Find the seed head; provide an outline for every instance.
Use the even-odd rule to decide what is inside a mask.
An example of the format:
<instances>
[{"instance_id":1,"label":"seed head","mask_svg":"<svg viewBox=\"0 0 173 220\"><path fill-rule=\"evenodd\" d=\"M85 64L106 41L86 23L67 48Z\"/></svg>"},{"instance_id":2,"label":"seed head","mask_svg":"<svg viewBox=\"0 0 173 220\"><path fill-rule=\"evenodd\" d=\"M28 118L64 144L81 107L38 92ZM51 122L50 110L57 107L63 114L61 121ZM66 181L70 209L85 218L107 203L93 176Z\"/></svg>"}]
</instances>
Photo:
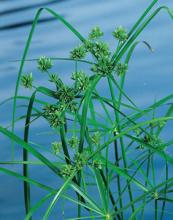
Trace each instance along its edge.
<instances>
[{"instance_id":1,"label":"seed head","mask_svg":"<svg viewBox=\"0 0 173 220\"><path fill-rule=\"evenodd\" d=\"M71 78L74 80L75 80L75 87L77 90L78 91L85 91L87 88L89 84L89 77L82 71L77 71L79 72L75 72L73 73Z\"/></svg>"},{"instance_id":2,"label":"seed head","mask_svg":"<svg viewBox=\"0 0 173 220\"><path fill-rule=\"evenodd\" d=\"M153 199L158 200L159 198L159 193L156 191L152 193L152 195Z\"/></svg>"},{"instance_id":3,"label":"seed head","mask_svg":"<svg viewBox=\"0 0 173 220\"><path fill-rule=\"evenodd\" d=\"M88 39L87 39L84 44L84 46L86 50L86 51L91 52L92 52L93 49L95 44L92 40Z\"/></svg>"},{"instance_id":4,"label":"seed head","mask_svg":"<svg viewBox=\"0 0 173 220\"><path fill-rule=\"evenodd\" d=\"M84 46L82 45L79 46L73 49L70 53L70 58L74 59L75 60L83 59L86 55L86 50Z\"/></svg>"},{"instance_id":5,"label":"seed head","mask_svg":"<svg viewBox=\"0 0 173 220\"><path fill-rule=\"evenodd\" d=\"M67 104L67 109L71 112L76 113L78 109L78 103L74 101L72 101Z\"/></svg>"},{"instance_id":6,"label":"seed head","mask_svg":"<svg viewBox=\"0 0 173 220\"><path fill-rule=\"evenodd\" d=\"M128 65L123 63L118 63L116 66L115 70L118 76L121 76L125 74L128 70Z\"/></svg>"},{"instance_id":7,"label":"seed head","mask_svg":"<svg viewBox=\"0 0 173 220\"><path fill-rule=\"evenodd\" d=\"M46 119L47 119L51 126L51 127L56 128L61 125L65 123L63 113L65 110L65 106L64 106L61 104L57 105L50 105L44 106L43 111L44 109L44 113L43 114Z\"/></svg>"},{"instance_id":8,"label":"seed head","mask_svg":"<svg viewBox=\"0 0 173 220\"><path fill-rule=\"evenodd\" d=\"M115 38L122 42L126 41L128 39L128 35L125 29L121 26L120 26L116 28L114 32L113 30L113 33L112 33Z\"/></svg>"},{"instance_id":9,"label":"seed head","mask_svg":"<svg viewBox=\"0 0 173 220\"><path fill-rule=\"evenodd\" d=\"M50 77L49 81L54 83L58 88L64 85L63 84L63 83L57 74L52 73L51 75L50 73Z\"/></svg>"},{"instance_id":10,"label":"seed head","mask_svg":"<svg viewBox=\"0 0 173 220\"><path fill-rule=\"evenodd\" d=\"M71 139L68 140L68 143L71 148L76 149L78 147L79 143L79 138L78 137L73 135L71 138Z\"/></svg>"},{"instance_id":11,"label":"seed head","mask_svg":"<svg viewBox=\"0 0 173 220\"><path fill-rule=\"evenodd\" d=\"M57 155L58 154L59 154L62 148L62 143L60 142L52 142L51 145L53 154Z\"/></svg>"},{"instance_id":12,"label":"seed head","mask_svg":"<svg viewBox=\"0 0 173 220\"><path fill-rule=\"evenodd\" d=\"M95 57L98 59L101 59L99 58L103 59L110 56L111 52L110 54L110 50L108 44L104 42L100 42L99 41L95 42L93 50L94 52Z\"/></svg>"},{"instance_id":13,"label":"seed head","mask_svg":"<svg viewBox=\"0 0 173 220\"><path fill-rule=\"evenodd\" d=\"M24 74L26 75L22 75L21 80L21 85L25 87L26 88L32 89L32 85L33 81L32 73L27 74L29 75Z\"/></svg>"},{"instance_id":14,"label":"seed head","mask_svg":"<svg viewBox=\"0 0 173 220\"><path fill-rule=\"evenodd\" d=\"M100 27L97 26L93 28L89 34L89 39L94 40L92 39L96 39L102 36L103 36L103 32L101 31Z\"/></svg>"},{"instance_id":15,"label":"seed head","mask_svg":"<svg viewBox=\"0 0 173 220\"><path fill-rule=\"evenodd\" d=\"M56 97L58 98L60 102L65 103L69 103L69 102L73 101L73 100L75 97L75 92L74 88L69 87L65 85L63 85L56 93Z\"/></svg>"},{"instance_id":16,"label":"seed head","mask_svg":"<svg viewBox=\"0 0 173 220\"><path fill-rule=\"evenodd\" d=\"M104 58L98 60L97 64L95 64L91 67L91 71L92 71L97 74L104 76L102 77L109 75L113 70L113 65L112 61L108 58L104 57Z\"/></svg>"},{"instance_id":17,"label":"seed head","mask_svg":"<svg viewBox=\"0 0 173 220\"><path fill-rule=\"evenodd\" d=\"M50 58L48 58L44 56L43 56L39 58L38 63L38 68L41 72L45 72L49 70L47 69L51 69L53 65L53 64Z\"/></svg>"},{"instance_id":18,"label":"seed head","mask_svg":"<svg viewBox=\"0 0 173 220\"><path fill-rule=\"evenodd\" d=\"M74 156L75 167L77 170L81 170L83 167L83 166L87 164L87 156L86 152L82 152L82 153L77 152Z\"/></svg>"},{"instance_id":19,"label":"seed head","mask_svg":"<svg viewBox=\"0 0 173 220\"><path fill-rule=\"evenodd\" d=\"M62 168L61 172L60 172L63 177L69 177L71 175L75 168L71 165L69 164L67 164Z\"/></svg>"}]
</instances>

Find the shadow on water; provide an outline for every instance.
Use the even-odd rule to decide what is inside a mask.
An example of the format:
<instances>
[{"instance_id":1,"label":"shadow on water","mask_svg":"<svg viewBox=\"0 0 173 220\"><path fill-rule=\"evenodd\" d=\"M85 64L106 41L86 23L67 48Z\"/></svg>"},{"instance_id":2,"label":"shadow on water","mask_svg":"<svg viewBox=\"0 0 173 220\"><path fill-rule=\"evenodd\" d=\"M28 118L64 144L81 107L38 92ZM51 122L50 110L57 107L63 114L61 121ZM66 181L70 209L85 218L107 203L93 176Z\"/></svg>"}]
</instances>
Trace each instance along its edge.
<instances>
[{"instance_id":1,"label":"shadow on water","mask_svg":"<svg viewBox=\"0 0 173 220\"><path fill-rule=\"evenodd\" d=\"M3 26L0 27L0 31L2 31L14 29L23 27L32 25L33 21L34 20L27 20L27 21L16 23L11 24ZM49 18L45 18L39 19L40 20L36 23L40 24L38 23L43 23L53 21L57 19L55 17L51 17Z\"/></svg>"},{"instance_id":2,"label":"shadow on water","mask_svg":"<svg viewBox=\"0 0 173 220\"><path fill-rule=\"evenodd\" d=\"M25 6L19 7L14 8L3 11L0 12L0 16L12 14L13 13L22 12L26 10L33 9L38 7L42 7L48 5L57 4L55 3L59 4L58 3L67 1L69 0L54 0L50 1L46 1L42 3L39 3Z\"/></svg>"},{"instance_id":3,"label":"shadow on water","mask_svg":"<svg viewBox=\"0 0 173 220\"><path fill-rule=\"evenodd\" d=\"M57 3L58 5L61 2L68 1L66 0L51 0L53 1L48 1L41 3L34 4L26 6L20 7L18 7L10 9L3 11L0 12L0 16L6 15L10 15L16 13L22 12L28 10L36 8L40 8L45 6L49 6L49 5ZM25 20L27 21L18 22L1 26L0 27L0 31L2 31L14 29L23 27L32 25L33 21L34 20ZM53 17L48 17L50 18L45 18L39 19L38 24L43 23L53 21L57 19Z\"/></svg>"}]
</instances>

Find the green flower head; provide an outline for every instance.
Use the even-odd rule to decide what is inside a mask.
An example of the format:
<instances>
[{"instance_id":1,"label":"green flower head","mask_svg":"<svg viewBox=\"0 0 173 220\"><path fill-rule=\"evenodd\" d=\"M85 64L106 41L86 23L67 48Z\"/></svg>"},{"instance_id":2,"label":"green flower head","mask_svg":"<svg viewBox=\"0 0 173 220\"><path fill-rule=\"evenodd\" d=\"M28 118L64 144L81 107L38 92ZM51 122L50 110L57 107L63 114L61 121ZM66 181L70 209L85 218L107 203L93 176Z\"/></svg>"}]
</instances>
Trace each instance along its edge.
<instances>
[{"instance_id":1,"label":"green flower head","mask_svg":"<svg viewBox=\"0 0 173 220\"><path fill-rule=\"evenodd\" d=\"M89 34L89 39L94 40L92 39L96 39L102 36L103 36L103 32L101 31L100 27L97 26L93 28Z\"/></svg>"},{"instance_id":2,"label":"green flower head","mask_svg":"<svg viewBox=\"0 0 173 220\"><path fill-rule=\"evenodd\" d=\"M122 42L126 41L128 39L128 35L125 29L121 26L120 26L116 28L114 32L113 30L113 33L112 33L115 38Z\"/></svg>"},{"instance_id":3,"label":"green flower head","mask_svg":"<svg viewBox=\"0 0 173 220\"><path fill-rule=\"evenodd\" d=\"M44 112L43 114L46 119L47 119L50 124L51 127L56 128L61 125L65 123L63 113L65 110L65 106L64 106L61 104L57 105L48 105L43 108Z\"/></svg>"},{"instance_id":4,"label":"green flower head","mask_svg":"<svg viewBox=\"0 0 173 220\"><path fill-rule=\"evenodd\" d=\"M154 200L158 200L159 198L159 193L157 191L153 191L155 192L152 192L152 196Z\"/></svg>"},{"instance_id":5,"label":"green flower head","mask_svg":"<svg viewBox=\"0 0 173 220\"><path fill-rule=\"evenodd\" d=\"M62 148L62 143L60 142L52 142L51 145L53 154L57 155L58 154L59 154Z\"/></svg>"},{"instance_id":6,"label":"green flower head","mask_svg":"<svg viewBox=\"0 0 173 220\"><path fill-rule=\"evenodd\" d=\"M67 108L70 112L76 113L78 109L78 103L74 101L72 101L68 103Z\"/></svg>"},{"instance_id":7,"label":"green flower head","mask_svg":"<svg viewBox=\"0 0 173 220\"><path fill-rule=\"evenodd\" d=\"M50 58L48 58L44 56L43 56L39 58L38 63L38 68L41 72L45 72L52 68L53 64Z\"/></svg>"},{"instance_id":8,"label":"green flower head","mask_svg":"<svg viewBox=\"0 0 173 220\"><path fill-rule=\"evenodd\" d=\"M75 80L75 88L80 91L85 91L87 88L89 84L89 77L82 71L77 71L79 72L75 72L73 73L71 78L74 80Z\"/></svg>"},{"instance_id":9,"label":"green flower head","mask_svg":"<svg viewBox=\"0 0 173 220\"><path fill-rule=\"evenodd\" d=\"M114 68L113 69L113 64L111 60L110 59L105 57L106 58L99 59L96 65L95 63L91 68L91 72L92 71L97 74L104 76L106 76L110 74L113 70Z\"/></svg>"},{"instance_id":10,"label":"green flower head","mask_svg":"<svg viewBox=\"0 0 173 220\"><path fill-rule=\"evenodd\" d=\"M65 85L63 85L56 93L56 97L58 98L60 102L64 103L68 103L74 100L75 96L75 92L74 88L69 87Z\"/></svg>"},{"instance_id":11,"label":"green flower head","mask_svg":"<svg viewBox=\"0 0 173 220\"><path fill-rule=\"evenodd\" d=\"M25 87L26 88L32 89L32 85L33 81L32 73L27 74L23 75L22 74L21 81L21 85Z\"/></svg>"},{"instance_id":12,"label":"green flower head","mask_svg":"<svg viewBox=\"0 0 173 220\"><path fill-rule=\"evenodd\" d=\"M75 60L83 59L86 55L86 50L84 46L82 45L79 46L73 49L70 53L70 58L74 59Z\"/></svg>"},{"instance_id":13,"label":"green flower head","mask_svg":"<svg viewBox=\"0 0 173 220\"><path fill-rule=\"evenodd\" d=\"M61 169L60 175L61 174L65 179L65 177L69 177L73 172L75 168L76 167L71 166L73 165L67 164Z\"/></svg>"},{"instance_id":14,"label":"green flower head","mask_svg":"<svg viewBox=\"0 0 173 220\"><path fill-rule=\"evenodd\" d=\"M82 152L82 153L77 152L74 156L74 158L75 166L77 170L81 170L83 167L83 166L87 164L87 153L86 152Z\"/></svg>"},{"instance_id":15,"label":"green flower head","mask_svg":"<svg viewBox=\"0 0 173 220\"><path fill-rule=\"evenodd\" d=\"M93 50L94 52L95 57L97 57L97 59L101 58L103 59L110 56L111 52L110 54L110 50L108 44L104 42L97 42L99 41L95 42Z\"/></svg>"},{"instance_id":16,"label":"green flower head","mask_svg":"<svg viewBox=\"0 0 173 220\"><path fill-rule=\"evenodd\" d=\"M68 140L68 143L71 148L76 149L78 147L79 143L79 138L78 137L73 135L71 138L71 139Z\"/></svg>"},{"instance_id":17,"label":"green flower head","mask_svg":"<svg viewBox=\"0 0 173 220\"><path fill-rule=\"evenodd\" d=\"M128 70L128 65L123 63L118 63L116 66L115 70L118 76L124 75Z\"/></svg>"},{"instance_id":18,"label":"green flower head","mask_svg":"<svg viewBox=\"0 0 173 220\"><path fill-rule=\"evenodd\" d=\"M53 83L58 87L64 86L63 85L63 83L57 74L52 73L51 75L50 73L50 77L49 81Z\"/></svg>"},{"instance_id":19,"label":"green flower head","mask_svg":"<svg viewBox=\"0 0 173 220\"><path fill-rule=\"evenodd\" d=\"M93 40L88 39L84 42L84 46L86 50L86 51L91 52L92 52L93 48L94 48L95 42L91 41Z\"/></svg>"}]
</instances>

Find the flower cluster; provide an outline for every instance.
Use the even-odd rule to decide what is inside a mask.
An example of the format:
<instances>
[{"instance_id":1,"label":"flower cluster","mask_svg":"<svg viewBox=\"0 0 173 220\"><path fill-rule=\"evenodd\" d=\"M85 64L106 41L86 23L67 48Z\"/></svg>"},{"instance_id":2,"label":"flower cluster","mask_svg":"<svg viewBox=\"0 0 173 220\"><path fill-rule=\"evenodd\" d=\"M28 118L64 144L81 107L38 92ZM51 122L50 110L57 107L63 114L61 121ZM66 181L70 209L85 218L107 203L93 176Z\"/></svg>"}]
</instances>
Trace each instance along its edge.
<instances>
[{"instance_id":1,"label":"flower cluster","mask_svg":"<svg viewBox=\"0 0 173 220\"><path fill-rule=\"evenodd\" d=\"M71 78L75 81L75 87L77 91L85 91L87 88L89 84L89 77L82 71L78 71L73 73Z\"/></svg>"},{"instance_id":2,"label":"flower cluster","mask_svg":"<svg viewBox=\"0 0 173 220\"><path fill-rule=\"evenodd\" d=\"M59 154L62 148L62 143L60 142L52 142L51 145L53 154L57 155L58 154Z\"/></svg>"},{"instance_id":3,"label":"flower cluster","mask_svg":"<svg viewBox=\"0 0 173 220\"><path fill-rule=\"evenodd\" d=\"M93 40L89 39L87 39L84 44L84 46L87 52L91 52L91 54L94 47L95 43Z\"/></svg>"},{"instance_id":4,"label":"flower cluster","mask_svg":"<svg viewBox=\"0 0 173 220\"><path fill-rule=\"evenodd\" d=\"M69 177L72 173L74 171L75 167L74 168L71 164L68 164L64 165L65 166L61 169L61 173L60 173L64 178Z\"/></svg>"},{"instance_id":5,"label":"flower cluster","mask_svg":"<svg viewBox=\"0 0 173 220\"><path fill-rule=\"evenodd\" d=\"M91 71L92 71L97 74L104 76L108 75L113 71L114 67L113 66L113 62L109 59L111 58L102 57L104 58L100 58L96 64L95 64L91 67Z\"/></svg>"},{"instance_id":6,"label":"flower cluster","mask_svg":"<svg viewBox=\"0 0 173 220\"><path fill-rule=\"evenodd\" d=\"M100 27L97 26L93 28L89 34L89 39L93 39L91 40L96 39L100 37L103 36L103 32L101 31Z\"/></svg>"},{"instance_id":7,"label":"flower cluster","mask_svg":"<svg viewBox=\"0 0 173 220\"><path fill-rule=\"evenodd\" d=\"M115 70L118 76L121 76L125 74L128 70L128 65L123 63L117 63L116 68L115 66Z\"/></svg>"},{"instance_id":8,"label":"flower cluster","mask_svg":"<svg viewBox=\"0 0 173 220\"><path fill-rule=\"evenodd\" d=\"M87 156L86 152L82 152L82 153L77 152L74 156L75 167L77 170L81 170L83 167L83 166L87 164Z\"/></svg>"},{"instance_id":9,"label":"flower cluster","mask_svg":"<svg viewBox=\"0 0 173 220\"><path fill-rule=\"evenodd\" d=\"M157 191L153 191L155 192L152 192L152 196L154 200L158 200L159 198L159 193Z\"/></svg>"},{"instance_id":10,"label":"flower cluster","mask_svg":"<svg viewBox=\"0 0 173 220\"><path fill-rule=\"evenodd\" d=\"M39 58L38 63L38 68L41 72L45 72L52 68L53 64L50 58L48 58L44 56L43 56Z\"/></svg>"},{"instance_id":11,"label":"flower cluster","mask_svg":"<svg viewBox=\"0 0 173 220\"><path fill-rule=\"evenodd\" d=\"M58 100L62 103L68 104L69 103L74 100L75 96L75 89L67 86L66 85L62 85L58 90L56 93L56 96Z\"/></svg>"},{"instance_id":12,"label":"flower cluster","mask_svg":"<svg viewBox=\"0 0 173 220\"><path fill-rule=\"evenodd\" d=\"M56 128L60 125L64 124L65 123L63 113L65 109L65 106L58 104L60 105L48 105L44 106L43 111L44 109L44 113L43 114L46 119L47 119L51 126L51 127Z\"/></svg>"},{"instance_id":13,"label":"flower cluster","mask_svg":"<svg viewBox=\"0 0 173 220\"><path fill-rule=\"evenodd\" d=\"M93 48L94 54L97 59L108 58L110 55L111 54L110 51L109 47L107 43L103 42L96 41Z\"/></svg>"},{"instance_id":14,"label":"flower cluster","mask_svg":"<svg viewBox=\"0 0 173 220\"><path fill-rule=\"evenodd\" d=\"M53 83L59 88L63 86L63 82L62 81L57 74L52 73L52 74L49 75L50 79L49 77L49 81Z\"/></svg>"},{"instance_id":15,"label":"flower cluster","mask_svg":"<svg viewBox=\"0 0 173 220\"><path fill-rule=\"evenodd\" d=\"M82 45L79 46L73 49L70 53L70 58L74 59L75 60L83 59L86 55L86 50L84 46Z\"/></svg>"},{"instance_id":16,"label":"flower cluster","mask_svg":"<svg viewBox=\"0 0 173 220\"><path fill-rule=\"evenodd\" d=\"M68 141L69 146L74 149L76 149L77 148L79 144L79 140L77 136L73 135Z\"/></svg>"},{"instance_id":17,"label":"flower cluster","mask_svg":"<svg viewBox=\"0 0 173 220\"><path fill-rule=\"evenodd\" d=\"M123 42L127 40L128 39L128 35L125 29L121 26L118 27L114 30L112 34L113 34L114 37L121 42Z\"/></svg>"},{"instance_id":18,"label":"flower cluster","mask_svg":"<svg viewBox=\"0 0 173 220\"><path fill-rule=\"evenodd\" d=\"M26 75L22 75L21 80L22 87L23 86L26 88L32 89L32 85L33 81L32 73L27 74L29 75L24 74Z\"/></svg>"}]
</instances>

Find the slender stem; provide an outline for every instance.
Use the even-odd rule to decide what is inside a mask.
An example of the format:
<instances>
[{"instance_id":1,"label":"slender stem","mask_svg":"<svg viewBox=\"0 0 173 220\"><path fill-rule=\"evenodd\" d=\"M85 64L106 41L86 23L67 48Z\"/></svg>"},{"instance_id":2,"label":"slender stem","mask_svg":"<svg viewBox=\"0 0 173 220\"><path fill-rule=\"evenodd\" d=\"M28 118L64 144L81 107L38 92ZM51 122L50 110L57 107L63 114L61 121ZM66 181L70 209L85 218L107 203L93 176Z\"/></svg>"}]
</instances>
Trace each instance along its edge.
<instances>
[{"instance_id":1,"label":"slender stem","mask_svg":"<svg viewBox=\"0 0 173 220\"><path fill-rule=\"evenodd\" d=\"M117 209L116 204L112 195L112 193L109 187L108 192L109 190L109 194L112 204L114 207L115 212L118 211L118 207ZM107 185L107 182L102 169L101 171L100 169L100 173L102 177L104 184ZM117 216L118 220L121 220L122 219L120 215L118 213Z\"/></svg>"},{"instance_id":2,"label":"slender stem","mask_svg":"<svg viewBox=\"0 0 173 220\"><path fill-rule=\"evenodd\" d=\"M127 164L126 155L124 144L122 137L120 139L121 150L122 152L122 157L125 170L126 169L128 168ZM119 104L117 107L116 104L113 88L112 85L110 78L108 78L108 80L110 91L112 97L113 103L115 107L116 110L118 108L119 110ZM130 183L127 180L128 189L129 197L131 202L133 201L133 197ZM116 123L118 131L119 132L121 132L121 129L119 125L119 116L117 112L118 111L115 111ZM131 208L133 213L135 210L135 208L133 203L131 203Z\"/></svg>"},{"instance_id":3,"label":"slender stem","mask_svg":"<svg viewBox=\"0 0 173 220\"><path fill-rule=\"evenodd\" d=\"M148 153L147 167L147 171L146 174L147 178L149 178L150 164L150 157L151 155L150 150L149 148ZM141 220L145 219L144 218L144 212L145 206L144 206L141 213ZM144 197L143 203L146 204L146 197ZM145 187L147 187L148 183L149 182L145 181Z\"/></svg>"},{"instance_id":4,"label":"slender stem","mask_svg":"<svg viewBox=\"0 0 173 220\"><path fill-rule=\"evenodd\" d=\"M159 200L155 199L155 220L158 220L158 201Z\"/></svg>"},{"instance_id":5,"label":"slender stem","mask_svg":"<svg viewBox=\"0 0 173 220\"><path fill-rule=\"evenodd\" d=\"M108 82L109 86L112 99L113 103L113 106L115 106L114 111L115 118L117 118L117 114L115 109L116 107L116 102L112 86L110 79L111 78L108 78ZM117 175L117 182L118 192L120 200L119 199L120 205L121 210L123 207L123 203L122 199L120 195L121 195L121 190L120 177L121 176ZM115 140L114 143L115 160L115 163L118 167L119 165L119 160L118 151L117 140ZM121 218L124 219L123 214L122 212L121 214ZM114 137L116 136L116 132L113 132Z\"/></svg>"},{"instance_id":6,"label":"slender stem","mask_svg":"<svg viewBox=\"0 0 173 220\"><path fill-rule=\"evenodd\" d=\"M164 216L164 212L166 204L166 200L164 200L162 205L162 209L161 213L160 220L162 220ZM166 162L165 173L165 178L167 182L168 179L168 163L166 160L165 164ZM165 186L164 195L166 199L167 186L167 183L166 182Z\"/></svg>"}]
</instances>

